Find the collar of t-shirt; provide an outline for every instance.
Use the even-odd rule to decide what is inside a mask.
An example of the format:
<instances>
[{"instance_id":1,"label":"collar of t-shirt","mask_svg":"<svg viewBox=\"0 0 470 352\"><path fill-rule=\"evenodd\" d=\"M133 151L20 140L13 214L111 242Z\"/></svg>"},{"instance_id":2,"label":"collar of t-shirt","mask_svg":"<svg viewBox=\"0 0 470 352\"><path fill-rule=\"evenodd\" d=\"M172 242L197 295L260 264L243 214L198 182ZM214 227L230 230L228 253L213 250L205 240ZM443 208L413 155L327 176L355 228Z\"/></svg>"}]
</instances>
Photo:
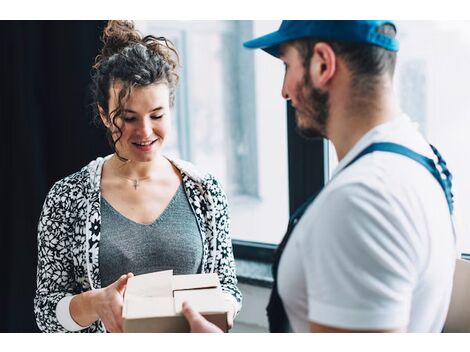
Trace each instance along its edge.
<instances>
[{"instance_id":1,"label":"collar of t-shirt","mask_svg":"<svg viewBox=\"0 0 470 352\"><path fill-rule=\"evenodd\" d=\"M372 143L383 142L394 142L405 146L416 152L434 159L432 152L427 143L419 132L419 125L410 119L406 114L402 114L385 123L378 125L366 133L350 150L338 164L332 174L332 179L352 160L364 149Z\"/></svg>"}]
</instances>

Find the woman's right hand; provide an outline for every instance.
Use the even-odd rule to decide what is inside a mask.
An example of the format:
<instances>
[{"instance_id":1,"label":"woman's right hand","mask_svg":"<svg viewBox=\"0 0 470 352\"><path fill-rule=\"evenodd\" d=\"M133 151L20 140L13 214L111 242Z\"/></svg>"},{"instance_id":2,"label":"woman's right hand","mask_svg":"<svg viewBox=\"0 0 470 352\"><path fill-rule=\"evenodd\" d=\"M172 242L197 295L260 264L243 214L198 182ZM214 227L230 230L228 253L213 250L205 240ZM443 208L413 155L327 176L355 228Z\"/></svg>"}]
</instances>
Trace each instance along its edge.
<instances>
[{"instance_id":1,"label":"woman's right hand","mask_svg":"<svg viewBox=\"0 0 470 352\"><path fill-rule=\"evenodd\" d=\"M123 332L123 322L122 318L123 300L124 292L129 278L133 277L133 273L128 273L127 275L123 275L113 283L106 287L98 290L93 303L92 303L95 311L99 318L103 323L108 332Z\"/></svg>"},{"instance_id":2,"label":"woman's right hand","mask_svg":"<svg viewBox=\"0 0 470 352\"><path fill-rule=\"evenodd\" d=\"M108 286L103 288L85 292L74 297L70 304L70 312L73 319L81 326L88 326L100 318L108 332L122 332L123 328L122 313L124 292L129 278L133 277L132 272L122 276L113 283Z\"/></svg>"}]
</instances>

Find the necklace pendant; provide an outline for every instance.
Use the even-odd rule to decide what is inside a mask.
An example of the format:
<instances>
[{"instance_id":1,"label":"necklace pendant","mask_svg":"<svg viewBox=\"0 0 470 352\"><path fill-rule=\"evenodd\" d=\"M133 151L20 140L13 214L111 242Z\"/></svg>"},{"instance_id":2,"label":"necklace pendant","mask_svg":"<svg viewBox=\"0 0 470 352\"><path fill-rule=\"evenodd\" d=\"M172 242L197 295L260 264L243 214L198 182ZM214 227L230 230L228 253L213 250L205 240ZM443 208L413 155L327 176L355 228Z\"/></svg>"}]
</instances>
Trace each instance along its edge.
<instances>
[{"instance_id":1,"label":"necklace pendant","mask_svg":"<svg viewBox=\"0 0 470 352\"><path fill-rule=\"evenodd\" d=\"M137 190L138 184L138 180L133 180L133 186L135 190Z\"/></svg>"}]
</instances>

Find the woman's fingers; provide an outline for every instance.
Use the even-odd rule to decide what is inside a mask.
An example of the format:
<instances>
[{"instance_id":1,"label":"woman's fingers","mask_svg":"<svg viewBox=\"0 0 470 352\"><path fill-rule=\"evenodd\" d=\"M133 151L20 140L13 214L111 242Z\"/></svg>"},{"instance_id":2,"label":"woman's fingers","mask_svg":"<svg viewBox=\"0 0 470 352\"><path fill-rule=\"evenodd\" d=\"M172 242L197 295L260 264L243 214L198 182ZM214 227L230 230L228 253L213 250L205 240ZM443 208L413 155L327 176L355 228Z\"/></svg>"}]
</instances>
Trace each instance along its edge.
<instances>
[{"instance_id":1,"label":"woman's fingers","mask_svg":"<svg viewBox=\"0 0 470 352\"><path fill-rule=\"evenodd\" d=\"M128 274L121 275L118 280L116 280L114 284L115 284L116 290L122 295L123 295L127 284L128 280L134 276L133 273L126 273Z\"/></svg>"},{"instance_id":2,"label":"woman's fingers","mask_svg":"<svg viewBox=\"0 0 470 352\"><path fill-rule=\"evenodd\" d=\"M121 294L123 294L127 283L128 277L127 275L122 275L116 282L116 290Z\"/></svg>"},{"instance_id":3,"label":"woman's fingers","mask_svg":"<svg viewBox=\"0 0 470 352\"><path fill-rule=\"evenodd\" d=\"M111 315L109 315L102 319L103 323L105 326L107 332L111 332L112 333L116 331L115 323L114 322L114 317Z\"/></svg>"},{"instance_id":4,"label":"woman's fingers","mask_svg":"<svg viewBox=\"0 0 470 352\"><path fill-rule=\"evenodd\" d=\"M107 317L105 324L107 331L115 333L123 332L123 329L122 318L114 312L110 312L110 313Z\"/></svg>"},{"instance_id":5,"label":"woman's fingers","mask_svg":"<svg viewBox=\"0 0 470 352\"><path fill-rule=\"evenodd\" d=\"M118 332L123 332L123 328L122 309L122 305L121 305L117 307L116 308L114 311L114 317L116 325Z\"/></svg>"}]
</instances>

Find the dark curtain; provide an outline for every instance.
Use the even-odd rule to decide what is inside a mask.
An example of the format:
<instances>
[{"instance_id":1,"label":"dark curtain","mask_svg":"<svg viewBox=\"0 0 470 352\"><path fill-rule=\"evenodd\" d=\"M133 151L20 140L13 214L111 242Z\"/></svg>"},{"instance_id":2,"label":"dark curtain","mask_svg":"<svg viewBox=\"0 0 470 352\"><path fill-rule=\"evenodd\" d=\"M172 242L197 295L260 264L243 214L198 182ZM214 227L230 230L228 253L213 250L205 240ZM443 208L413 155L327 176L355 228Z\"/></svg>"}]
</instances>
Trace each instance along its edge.
<instances>
[{"instance_id":1,"label":"dark curtain","mask_svg":"<svg viewBox=\"0 0 470 352\"><path fill-rule=\"evenodd\" d=\"M36 284L37 240L37 223L46 194L54 182L78 170L97 156L109 154L111 150L107 145L103 129L93 125L90 106L89 91L91 67L100 47L100 34L104 23L99 21L0 21L0 73L1 161L0 166L2 197L0 240L0 332L38 332L33 311L33 300Z\"/></svg>"}]
</instances>

